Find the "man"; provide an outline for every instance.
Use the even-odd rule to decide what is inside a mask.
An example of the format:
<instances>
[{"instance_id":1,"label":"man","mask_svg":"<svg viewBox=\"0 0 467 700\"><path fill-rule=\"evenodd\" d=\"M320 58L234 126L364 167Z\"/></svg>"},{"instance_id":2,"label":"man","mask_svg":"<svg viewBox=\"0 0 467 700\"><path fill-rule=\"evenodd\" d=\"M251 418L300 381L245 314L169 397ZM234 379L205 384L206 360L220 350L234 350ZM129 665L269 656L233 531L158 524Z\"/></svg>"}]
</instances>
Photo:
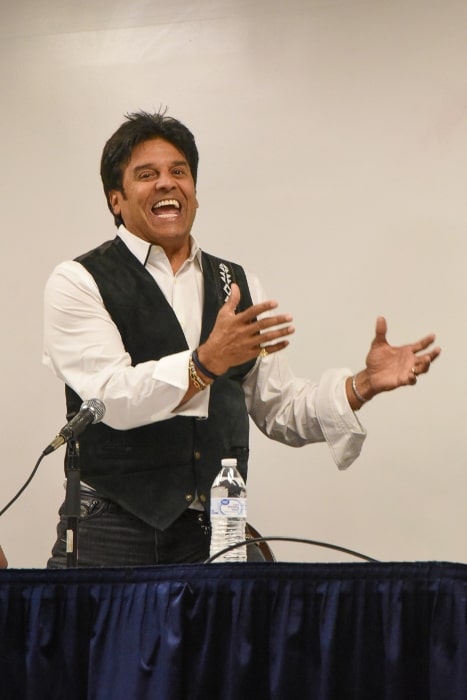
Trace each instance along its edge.
<instances>
[{"instance_id":1,"label":"man","mask_svg":"<svg viewBox=\"0 0 467 700\"><path fill-rule=\"evenodd\" d=\"M203 561L209 553L209 491L223 457L236 457L241 473L247 478L249 416L270 438L295 446L326 440L339 468L347 468L359 454L366 434L354 412L378 393L414 383L440 353L439 348L431 348L434 336L397 348L386 342L386 322L381 316L376 323L376 334L362 371L352 377L347 370L330 370L317 383L293 377L282 352L294 331L291 315L276 313L277 303L266 299L258 281L239 266L204 253L190 234L198 205L196 194L198 154L193 135L182 123L165 115L141 113L130 114L105 145L101 162L101 175L108 204L118 228L117 237L75 260L60 264L50 276L45 293L45 363L65 382L68 414L74 414L85 399L99 398L107 408L103 422L90 426L80 437L80 461L82 481L79 559L80 566L111 566ZM65 566L65 520L62 508L57 540L48 566Z\"/></svg>"}]
</instances>

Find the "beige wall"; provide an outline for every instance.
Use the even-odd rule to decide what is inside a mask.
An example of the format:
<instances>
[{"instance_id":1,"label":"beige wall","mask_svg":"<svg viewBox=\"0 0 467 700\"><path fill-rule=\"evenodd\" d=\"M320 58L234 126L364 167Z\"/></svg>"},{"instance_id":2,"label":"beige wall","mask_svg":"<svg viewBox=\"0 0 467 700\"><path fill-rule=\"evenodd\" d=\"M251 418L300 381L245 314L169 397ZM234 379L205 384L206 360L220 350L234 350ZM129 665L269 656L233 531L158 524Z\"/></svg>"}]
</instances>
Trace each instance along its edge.
<instances>
[{"instance_id":1,"label":"beige wall","mask_svg":"<svg viewBox=\"0 0 467 700\"><path fill-rule=\"evenodd\" d=\"M383 560L466 560L467 433L463 412L466 383L465 349L467 108L467 4L461 0L275 1L181 0L173 10L159 0L79 2L20 0L3 9L0 30L0 85L2 100L2 236L1 315L3 323L2 365L0 508L20 489L43 449L64 423L63 387L41 364L43 285L53 266L115 235L97 173L102 144L129 110L165 107L194 130L200 150L199 213L194 232L205 249L241 262L261 277L271 296L294 315L297 331L288 354L297 374L316 377L330 365L361 369L378 314L387 315L390 341L398 345L435 330L444 351L436 366L412 388L379 397L360 412L369 435L361 458L346 473L338 473L325 445L294 450L268 441L253 427L249 493L249 518L263 534L306 537L347 546ZM28 489L0 521L0 540L12 567L42 567L53 541L57 509L63 495L63 450L45 459ZM305 561L346 559L326 549L275 544L279 558Z\"/></svg>"}]
</instances>

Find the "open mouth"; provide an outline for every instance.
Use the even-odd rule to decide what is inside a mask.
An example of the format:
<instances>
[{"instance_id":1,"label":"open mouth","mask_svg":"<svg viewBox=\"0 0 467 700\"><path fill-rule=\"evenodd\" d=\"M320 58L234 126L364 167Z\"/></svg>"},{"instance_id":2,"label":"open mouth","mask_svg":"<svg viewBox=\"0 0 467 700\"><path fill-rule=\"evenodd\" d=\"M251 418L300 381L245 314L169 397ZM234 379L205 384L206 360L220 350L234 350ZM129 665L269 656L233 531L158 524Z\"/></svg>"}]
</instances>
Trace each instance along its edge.
<instances>
[{"instance_id":1,"label":"open mouth","mask_svg":"<svg viewBox=\"0 0 467 700\"><path fill-rule=\"evenodd\" d=\"M153 205L151 210L153 214L161 218L174 218L179 215L181 210L181 206L178 200L174 199L166 199L158 202Z\"/></svg>"}]
</instances>

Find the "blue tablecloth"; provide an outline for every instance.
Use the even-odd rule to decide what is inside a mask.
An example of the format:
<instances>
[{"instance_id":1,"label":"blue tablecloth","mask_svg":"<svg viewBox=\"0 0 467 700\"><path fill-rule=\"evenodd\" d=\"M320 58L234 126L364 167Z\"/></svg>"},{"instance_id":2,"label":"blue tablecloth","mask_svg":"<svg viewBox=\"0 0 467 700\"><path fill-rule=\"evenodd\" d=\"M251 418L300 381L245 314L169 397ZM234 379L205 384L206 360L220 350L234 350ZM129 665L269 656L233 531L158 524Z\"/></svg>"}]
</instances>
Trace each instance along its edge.
<instances>
[{"instance_id":1,"label":"blue tablecloth","mask_svg":"<svg viewBox=\"0 0 467 700\"><path fill-rule=\"evenodd\" d=\"M0 700L333 700L467 700L467 566L453 563L418 562L410 563L293 564L287 563L208 564L124 569L0 570Z\"/></svg>"}]
</instances>

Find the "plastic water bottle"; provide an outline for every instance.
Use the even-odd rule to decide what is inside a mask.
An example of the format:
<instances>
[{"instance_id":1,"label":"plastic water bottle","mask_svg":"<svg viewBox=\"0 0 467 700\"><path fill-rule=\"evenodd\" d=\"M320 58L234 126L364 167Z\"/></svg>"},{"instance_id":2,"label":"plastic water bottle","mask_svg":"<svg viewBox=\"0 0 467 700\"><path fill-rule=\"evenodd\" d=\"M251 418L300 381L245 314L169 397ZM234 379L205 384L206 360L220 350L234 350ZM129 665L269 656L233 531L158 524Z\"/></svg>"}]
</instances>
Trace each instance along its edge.
<instances>
[{"instance_id":1,"label":"plastic water bottle","mask_svg":"<svg viewBox=\"0 0 467 700\"><path fill-rule=\"evenodd\" d=\"M222 467L211 488L211 504L210 508L211 530L210 557L226 547L245 540L245 527L247 519L247 496L245 483L237 467L237 459L221 459ZM246 544L233 549L216 558L214 562L245 562L247 559Z\"/></svg>"}]
</instances>

